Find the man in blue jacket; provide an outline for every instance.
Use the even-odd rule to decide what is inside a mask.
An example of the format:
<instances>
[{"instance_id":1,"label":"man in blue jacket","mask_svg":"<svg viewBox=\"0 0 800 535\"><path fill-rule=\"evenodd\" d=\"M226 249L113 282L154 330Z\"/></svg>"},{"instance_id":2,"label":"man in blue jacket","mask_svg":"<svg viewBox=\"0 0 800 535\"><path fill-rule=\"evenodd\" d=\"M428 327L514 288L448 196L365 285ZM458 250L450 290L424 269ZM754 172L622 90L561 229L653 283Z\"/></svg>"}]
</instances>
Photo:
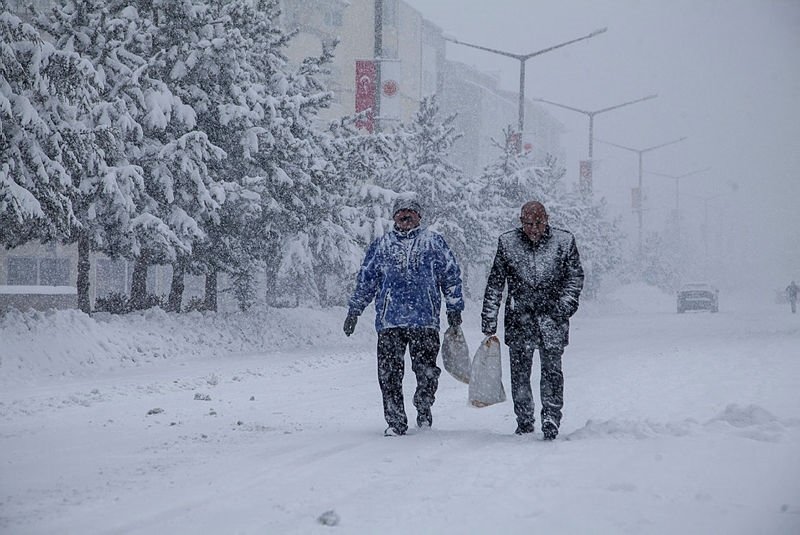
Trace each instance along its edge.
<instances>
[{"instance_id":1,"label":"man in blue jacket","mask_svg":"<svg viewBox=\"0 0 800 535\"><path fill-rule=\"evenodd\" d=\"M393 205L394 229L374 241L368 249L357 278L357 284L349 303L349 310L343 327L347 337L354 332L358 317L374 298L376 309L375 326L378 334L377 355L379 385L382 393L384 414L388 427L384 434L388 436L404 435L408 427L402 388L405 350L408 346L417 385L413 401L417 411L417 427L428 427L432 425L431 407L434 402L441 370L436 364L440 343L439 334L441 295L444 295L448 324L454 326L461 324L461 312L464 308L460 268L454 255L440 234L419 226L423 210L414 198L405 195L398 198Z\"/></svg>"}]
</instances>

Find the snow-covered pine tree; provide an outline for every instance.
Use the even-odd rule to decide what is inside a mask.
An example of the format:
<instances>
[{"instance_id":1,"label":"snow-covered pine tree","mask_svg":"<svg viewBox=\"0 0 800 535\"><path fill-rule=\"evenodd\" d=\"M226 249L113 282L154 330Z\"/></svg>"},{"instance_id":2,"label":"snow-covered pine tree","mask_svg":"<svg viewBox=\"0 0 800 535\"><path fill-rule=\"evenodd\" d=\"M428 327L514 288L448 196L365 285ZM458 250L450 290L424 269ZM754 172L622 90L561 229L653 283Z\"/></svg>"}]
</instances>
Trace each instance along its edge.
<instances>
[{"instance_id":1,"label":"snow-covered pine tree","mask_svg":"<svg viewBox=\"0 0 800 535\"><path fill-rule=\"evenodd\" d=\"M439 218L446 218L449 206L457 199L461 199L461 171L448 161L448 155L453 145L461 136L454 128L455 114L444 118L439 118L439 107L434 95L422 99L419 108L412 121L396 130L397 150L393 168L386 177L387 185L397 192L414 191L425 204L430 214L428 224L435 224Z\"/></svg>"},{"instance_id":2,"label":"snow-covered pine tree","mask_svg":"<svg viewBox=\"0 0 800 535\"><path fill-rule=\"evenodd\" d=\"M674 292L680 285L681 266L674 249L670 247L665 236L657 232L651 232L646 235L642 247L641 255L636 255L639 259L638 265L641 279L646 283L668 292Z\"/></svg>"},{"instance_id":3,"label":"snow-covered pine tree","mask_svg":"<svg viewBox=\"0 0 800 535\"><path fill-rule=\"evenodd\" d=\"M515 211L525 202L530 200L529 195L533 193L536 178L534 170L536 163L529 153L519 153L516 148L513 128L509 127L503 131L503 139L500 141L493 139L493 144L500 150L497 158L483 169L478 181L482 186L482 197L481 202L487 202L493 206L494 213L499 208Z\"/></svg>"},{"instance_id":4,"label":"snow-covered pine tree","mask_svg":"<svg viewBox=\"0 0 800 535\"><path fill-rule=\"evenodd\" d=\"M345 179L343 196L344 200L341 210L349 236L353 237L360 250L356 256L363 256L363 250L376 238L382 235L386 227L391 224L389 210L398 193L385 187L385 177L389 174L396 151L395 135L380 133L365 134L355 126L359 117L354 116L344 118L329 125L329 140L324 146L328 157L337 173ZM357 272L360 262L359 257L354 266Z\"/></svg>"},{"instance_id":5,"label":"snow-covered pine tree","mask_svg":"<svg viewBox=\"0 0 800 535\"><path fill-rule=\"evenodd\" d=\"M65 242L78 241L78 275L77 282L79 307L86 312L90 312L89 285L90 251L101 251L111 256L133 256L133 250L138 246L131 224L138 214L138 207L143 204L144 180L141 168L126 160L125 139L136 138L140 129L122 95L131 91L118 92L115 84L120 81L116 73L126 68L117 58L126 57L126 37L135 33L136 20L130 20L127 26L122 20L109 17L107 3L93 0L76 0L58 4L36 18L36 25L55 39L55 46L67 52L76 53L93 64L100 82L96 99L81 108L79 119L82 130L65 133L66 163L74 184L72 203L78 224ZM138 81L127 79L128 86L138 86Z\"/></svg>"},{"instance_id":6,"label":"snow-covered pine tree","mask_svg":"<svg viewBox=\"0 0 800 535\"><path fill-rule=\"evenodd\" d=\"M206 236L197 218L215 212L224 200L224 185L206 184L207 162L223 158L224 153L208 141L204 133L195 131L195 113L176 96L165 82L170 74L159 59L168 55L159 21L169 20L175 9L185 8L190 14L196 11L190 4L174 2L71 0L57 5L38 19L40 25L66 50L73 50L92 61L105 84L98 102L84 120L96 141L103 132L104 147L94 142L76 161L82 169L78 215L84 229L80 237L89 240L91 248L110 255L136 259L131 290L132 308L143 308L147 303L146 275L148 263L180 260L189 253L194 242ZM88 250L84 243L78 251Z\"/></svg>"},{"instance_id":7,"label":"snow-covered pine tree","mask_svg":"<svg viewBox=\"0 0 800 535\"><path fill-rule=\"evenodd\" d=\"M535 168L537 178L532 194L534 199L541 200L547 208L553 225L568 229L575 234L585 273L585 296L593 297L604 275L616 268L621 258L621 248L624 237L621 233L619 220L609 217L605 199L597 199L580 191L576 185L571 190L562 182L566 172L554 156L548 154L543 164Z\"/></svg>"},{"instance_id":8,"label":"snow-covered pine tree","mask_svg":"<svg viewBox=\"0 0 800 535\"><path fill-rule=\"evenodd\" d=\"M344 303L348 296L345 281L353 280L346 276L357 269L359 248L357 237L350 232L344 208L352 203L347 191L355 181L339 167L331 149L331 144L336 142L330 131L317 128L318 120L317 115L320 109L329 105L331 94L323 84L323 77L328 74L327 67L332 60L334 43L324 46L321 56L306 58L295 72L290 77L309 104L300 109L306 131L305 136L313 142L315 165L310 169L313 182L319 191L318 197L312 201L309 211L303 214L307 219L306 229L298 234L295 243L306 243L313 278L308 286L315 288L318 303L324 306ZM373 148L379 145L374 136L370 136Z\"/></svg>"},{"instance_id":9,"label":"snow-covered pine tree","mask_svg":"<svg viewBox=\"0 0 800 535\"><path fill-rule=\"evenodd\" d=\"M499 235L517 226L520 206L531 199L536 186L535 163L529 154L517 152L512 127L504 128L502 141L492 140L495 146L499 151L497 157L485 167L473 186L469 198L469 211L472 221L466 237L468 256L476 273L487 273L493 259Z\"/></svg>"},{"instance_id":10,"label":"snow-covered pine tree","mask_svg":"<svg viewBox=\"0 0 800 535\"><path fill-rule=\"evenodd\" d=\"M596 290L603 275L615 268L620 262L622 237L618 221L609 217L604 199L597 200L580 192L577 187L569 188L563 181L566 171L551 154L546 155L543 162L536 162L526 153L517 153L510 129L505 132L506 144L497 144L501 151L497 160L485 168L480 180L482 187L473 197L473 210L478 216L473 227L477 231L467 235L473 258L481 259L475 269L486 269L493 256L497 235L518 226L517 219L521 207L525 202L536 200L544 204L548 212L551 224L569 230L575 234L586 274L586 295L591 296Z\"/></svg>"},{"instance_id":11,"label":"snow-covered pine tree","mask_svg":"<svg viewBox=\"0 0 800 535\"><path fill-rule=\"evenodd\" d=\"M382 235L391 222L388 216L396 192L378 185L390 165L394 151L393 136L382 133L366 134L355 126L358 116L343 118L329 125L323 149L332 166L332 172L337 174L341 179L340 203L336 208L342 229L336 229L337 233L342 232L347 236L331 252L339 256L332 265L338 265L340 269L317 270L317 285L320 289L322 302L343 304L352 292L354 281L366 248L374 239Z\"/></svg>"},{"instance_id":12,"label":"snow-covered pine tree","mask_svg":"<svg viewBox=\"0 0 800 535\"><path fill-rule=\"evenodd\" d=\"M326 46L319 57L306 58L297 68L290 66L283 52L292 35L284 32L280 25L279 1L263 0L254 3L247 0L232 1L211 3L219 6L219 24L226 33L225 49L240 58L233 73L239 86L231 85L235 99L228 98L229 105L220 106L224 114L214 130L228 135L230 145L220 144L228 153L228 168L245 170L248 176L262 181L260 187L260 239L265 242L258 250L271 252L266 258L267 278L267 302L271 301L278 288L286 289L280 276L292 270L280 270L286 263L282 256L291 244L296 257L298 243L305 252L301 263L314 268L302 270L300 283L307 298L319 299L320 293L319 282L325 274L337 271L342 259L349 257L352 239L345 229L341 214L345 177L336 172L323 149L326 140L315 124L319 110L329 104L332 94L325 90L321 81L325 66L332 59L332 49ZM234 271L252 264L224 267ZM236 164L237 154L241 154L240 163Z\"/></svg>"},{"instance_id":13,"label":"snow-covered pine tree","mask_svg":"<svg viewBox=\"0 0 800 535\"><path fill-rule=\"evenodd\" d=\"M0 245L12 247L34 240L48 241L65 239L79 223L75 215L72 202L76 189L65 161L68 148L64 134L76 133L82 128L78 120L80 106L95 100L97 75L91 64L74 52L60 51L42 39L38 31L11 12L5 0L0 0L0 155Z\"/></svg>"},{"instance_id":14,"label":"snow-covered pine tree","mask_svg":"<svg viewBox=\"0 0 800 535\"><path fill-rule=\"evenodd\" d=\"M227 41L225 20L220 20L221 2L187 2L179 0L161 0L157 2L141 2L139 12L153 21L149 36L151 49L146 70L148 76L157 81L159 92L153 93L144 122L157 141L147 153L143 166L148 177L148 193L155 202L150 210L166 221L179 239L182 247L170 250L159 247L144 252L138 259L173 264L173 281L170 292L169 308L179 311L182 298L182 279L185 270L204 272L208 278L207 308L216 309L216 279L219 268L212 259L198 254L198 247L208 254L208 241L214 236L237 231L221 229L222 211L227 203L241 199L243 171L231 172L232 163L228 163L228 151L242 152L236 141L248 133L234 132L235 126L225 128L222 120L231 104L230 86L242 80L234 76L239 69L238 50ZM252 213L246 207L242 213Z\"/></svg>"}]
</instances>

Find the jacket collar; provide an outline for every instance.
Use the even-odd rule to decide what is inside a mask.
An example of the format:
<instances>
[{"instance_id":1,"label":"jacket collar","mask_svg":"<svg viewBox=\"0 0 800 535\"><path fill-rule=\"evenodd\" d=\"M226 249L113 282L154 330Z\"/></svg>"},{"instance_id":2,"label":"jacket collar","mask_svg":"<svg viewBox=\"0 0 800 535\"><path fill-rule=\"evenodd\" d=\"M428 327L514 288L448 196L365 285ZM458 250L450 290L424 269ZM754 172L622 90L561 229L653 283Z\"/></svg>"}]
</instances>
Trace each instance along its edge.
<instances>
[{"instance_id":1,"label":"jacket collar","mask_svg":"<svg viewBox=\"0 0 800 535\"><path fill-rule=\"evenodd\" d=\"M418 226L414 228L407 231L402 231L393 226L393 231L398 239L407 239L416 237L422 230L422 226Z\"/></svg>"},{"instance_id":2,"label":"jacket collar","mask_svg":"<svg viewBox=\"0 0 800 535\"><path fill-rule=\"evenodd\" d=\"M548 241L552 235L551 226L548 224L543 234L538 242L534 244L534 243L527 235L521 227L518 227L517 230L520 235L522 240L526 243L530 244L536 247Z\"/></svg>"}]
</instances>

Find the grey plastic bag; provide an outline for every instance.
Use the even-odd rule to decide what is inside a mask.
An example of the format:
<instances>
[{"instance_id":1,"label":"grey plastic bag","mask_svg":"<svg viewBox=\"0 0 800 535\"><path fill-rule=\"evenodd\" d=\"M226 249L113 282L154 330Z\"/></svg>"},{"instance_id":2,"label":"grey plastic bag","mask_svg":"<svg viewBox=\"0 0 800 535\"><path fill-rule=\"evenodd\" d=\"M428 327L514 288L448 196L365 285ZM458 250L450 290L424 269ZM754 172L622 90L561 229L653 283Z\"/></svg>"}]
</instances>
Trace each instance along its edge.
<instances>
[{"instance_id":1,"label":"grey plastic bag","mask_svg":"<svg viewBox=\"0 0 800 535\"><path fill-rule=\"evenodd\" d=\"M483 340L477 350L473 359L470 373L469 394L469 404L475 407L484 407L505 401L506 395L502 381L501 348L499 339L495 336L490 336Z\"/></svg>"},{"instance_id":2,"label":"grey plastic bag","mask_svg":"<svg viewBox=\"0 0 800 535\"><path fill-rule=\"evenodd\" d=\"M463 383L469 383L471 363L468 346L462 330L460 326L456 326L447 328L443 336L442 349L443 364L446 371L457 380Z\"/></svg>"}]
</instances>

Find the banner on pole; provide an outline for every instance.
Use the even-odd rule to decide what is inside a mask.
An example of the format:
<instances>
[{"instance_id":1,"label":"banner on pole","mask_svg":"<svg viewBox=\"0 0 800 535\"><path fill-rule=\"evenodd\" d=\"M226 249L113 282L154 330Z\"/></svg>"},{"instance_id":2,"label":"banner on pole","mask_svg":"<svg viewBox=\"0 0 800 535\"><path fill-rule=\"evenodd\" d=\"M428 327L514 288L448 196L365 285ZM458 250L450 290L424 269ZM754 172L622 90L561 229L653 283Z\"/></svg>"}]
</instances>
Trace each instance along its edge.
<instances>
[{"instance_id":1,"label":"banner on pole","mask_svg":"<svg viewBox=\"0 0 800 535\"><path fill-rule=\"evenodd\" d=\"M402 110L400 92L401 68L401 64L400 60L389 60L383 59L380 63L381 90L380 95L380 120L385 120L400 121L402 118Z\"/></svg>"},{"instance_id":2,"label":"banner on pole","mask_svg":"<svg viewBox=\"0 0 800 535\"><path fill-rule=\"evenodd\" d=\"M593 188L592 179L592 160L580 160L580 190L584 193L591 193Z\"/></svg>"},{"instance_id":3,"label":"banner on pole","mask_svg":"<svg viewBox=\"0 0 800 535\"><path fill-rule=\"evenodd\" d=\"M376 85L376 62L372 60L357 60L355 74L356 79L355 84L356 89L355 94L355 110L356 114L366 112L365 118L356 122L356 127L365 129L371 133L374 131L374 116Z\"/></svg>"},{"instance_id":4,"label":"banner on pole","mask_svg":"<svg viewBox=\"0 0 800 535\"><path fill-rule=\"evenodd\" d=\"M637 211L641 210L642 202L641 190L637 187L632 188L632 207L633 211Z\"/></svg>"}]
</instances>

